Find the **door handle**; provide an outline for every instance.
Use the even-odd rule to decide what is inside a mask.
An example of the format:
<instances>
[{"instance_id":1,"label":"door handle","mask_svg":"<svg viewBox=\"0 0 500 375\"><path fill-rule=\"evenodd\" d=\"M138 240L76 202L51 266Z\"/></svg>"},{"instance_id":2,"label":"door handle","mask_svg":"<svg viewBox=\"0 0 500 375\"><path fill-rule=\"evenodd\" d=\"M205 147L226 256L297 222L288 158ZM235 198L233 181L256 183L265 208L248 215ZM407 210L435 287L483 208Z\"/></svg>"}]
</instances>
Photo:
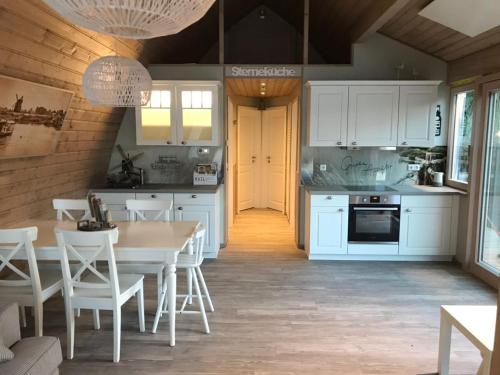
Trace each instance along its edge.
<instances>
[{"instance_id":1,"label":"door handle","mask_svg":"<svg viewBox=\"0 0 500 375\"><path fill-rule=\"evenodd\" d=\"M182 211L183 209L183 207L178 207L178 210Z\"/></svg>"}]
</instances>

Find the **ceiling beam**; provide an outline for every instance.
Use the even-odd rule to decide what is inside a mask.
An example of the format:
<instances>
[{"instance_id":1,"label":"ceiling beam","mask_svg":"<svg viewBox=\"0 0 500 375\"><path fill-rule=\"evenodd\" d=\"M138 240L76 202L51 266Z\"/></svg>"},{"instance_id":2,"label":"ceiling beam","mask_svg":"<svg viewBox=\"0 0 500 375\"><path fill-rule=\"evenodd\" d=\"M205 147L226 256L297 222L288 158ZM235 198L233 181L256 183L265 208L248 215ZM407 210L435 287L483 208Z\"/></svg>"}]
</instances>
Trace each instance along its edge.
<instances>
[{"instance_id":1,"label":"ceiling beam","mask_svg":"<svg viewBox=\"0 0 500 375\"><path fill-rule=\"evenodd\" d=\"M303 28L304 26L303 35L303 64L306 65L308 64L309 50L309 0L304 0L304 15Z\"/></svg>"},{"instance_id":2,"label":"ceiling beam","mask_svg":"<svg viewBox=\"0 0 500 375\"><path fill-rule=\"evenodd\" d=\"M378 0L374 5L356 24L351 31L351 43L359 43L365 41L370 36L377 32L381 28L390 20L402 9L409 4L413 0Z\"/></svg>"}]
</instances>

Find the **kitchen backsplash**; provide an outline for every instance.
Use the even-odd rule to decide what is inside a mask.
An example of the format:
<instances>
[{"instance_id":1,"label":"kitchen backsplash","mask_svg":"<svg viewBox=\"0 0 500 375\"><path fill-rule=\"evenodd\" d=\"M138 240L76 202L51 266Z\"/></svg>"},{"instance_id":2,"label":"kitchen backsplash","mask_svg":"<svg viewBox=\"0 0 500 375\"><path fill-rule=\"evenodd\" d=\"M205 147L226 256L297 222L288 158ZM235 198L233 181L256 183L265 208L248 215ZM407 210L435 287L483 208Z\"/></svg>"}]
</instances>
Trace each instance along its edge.
<instances>
[{"instance_id":1,"label":"kitchen backsplash","mask_svg":"<svg viewBox=\"0 0 500 375\"><path fill-rule=\"evenodd\" d=\"M438 147L430 149L414 148L399 148L395 150L382 150L378 148L367 148L352 150L343 148L305 147L302 151L301 178L303 185L383 185L416 184L418 171L408 171L408 164L415 164L422 165L429 156L440 161L435 171L445 171L446 147ZM321 171L321 165L326 165L326 171Z\"/></svg>"}]
</instances>

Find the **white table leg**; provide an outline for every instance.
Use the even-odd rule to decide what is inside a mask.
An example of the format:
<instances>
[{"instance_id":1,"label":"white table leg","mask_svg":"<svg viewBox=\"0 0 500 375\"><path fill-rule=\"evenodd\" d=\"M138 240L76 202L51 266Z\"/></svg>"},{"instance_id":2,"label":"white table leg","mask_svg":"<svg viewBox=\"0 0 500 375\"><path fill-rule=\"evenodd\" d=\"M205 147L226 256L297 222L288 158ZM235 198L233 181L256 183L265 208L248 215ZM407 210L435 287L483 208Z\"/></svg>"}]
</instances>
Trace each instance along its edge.
<instances>
[{"instance_id":1,"label":"white table leg","mask_svg":"<svg viewBox=\"0 0 500 375\"><path fill-rule=\"evenodd\" d=\"M175 264L169 264L167 267L167 289L168 309L170 337L170 346L175 346L175 330L176 308L176 268Z\"/></svg>"},{"instance_id":2,"label":"white table leg","mask_svg":"<svg viewBox=\"0 0 500 375\"><path fill-rule=\"evenodd\" d=\"M441 311L440 328L439 346L438 365L438 373L441 375L448 375L449 373L450 350L451 344L451 338L452 326L442 309Z\"/></svg>"}]
</instances>

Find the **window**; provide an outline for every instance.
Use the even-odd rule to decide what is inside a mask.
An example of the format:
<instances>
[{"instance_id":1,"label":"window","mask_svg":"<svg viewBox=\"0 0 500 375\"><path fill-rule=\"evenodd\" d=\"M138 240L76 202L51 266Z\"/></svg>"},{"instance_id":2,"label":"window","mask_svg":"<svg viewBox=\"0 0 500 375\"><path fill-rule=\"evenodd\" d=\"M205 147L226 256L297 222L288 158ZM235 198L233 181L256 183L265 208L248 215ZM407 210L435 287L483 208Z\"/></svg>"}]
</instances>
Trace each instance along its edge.
<instances>
[{"instance_id":1,"label":"window","mask_svg":"<svg viewBox=\"0 0 500 375\"><path fill-rule=\"evenodd\" d=\"M481 214L479 242L479 262L482 266L500 276L500 89L496 89L489 92L485 142L484 146L484 161L482 173L481 210Z\"/></svg>"},{"instance_id":2,"label":"window","mask_svg":"<svg viewBox=\"0 0 500 375\"><path fill-rule=\"evenodd\" d=\"M141 133L143 141L167 140L171 138L171 90L152 90L150 100L146 105L141 107Z\"/></svg>"},{"instance_id":3,"label":"window","mask_svg":"<svg viewBox=\"0 0 500 375\"><path fill-rule=\"evenodd\" d=\"M474 90L456 92L453 96L451 120L451 135L449 164L450 166L449 171L448 182L452 185L457 185L457 187L466 188L469 177L469 161L470 149L472 138L474 99Z\"/></svg>"}]
</instances>

